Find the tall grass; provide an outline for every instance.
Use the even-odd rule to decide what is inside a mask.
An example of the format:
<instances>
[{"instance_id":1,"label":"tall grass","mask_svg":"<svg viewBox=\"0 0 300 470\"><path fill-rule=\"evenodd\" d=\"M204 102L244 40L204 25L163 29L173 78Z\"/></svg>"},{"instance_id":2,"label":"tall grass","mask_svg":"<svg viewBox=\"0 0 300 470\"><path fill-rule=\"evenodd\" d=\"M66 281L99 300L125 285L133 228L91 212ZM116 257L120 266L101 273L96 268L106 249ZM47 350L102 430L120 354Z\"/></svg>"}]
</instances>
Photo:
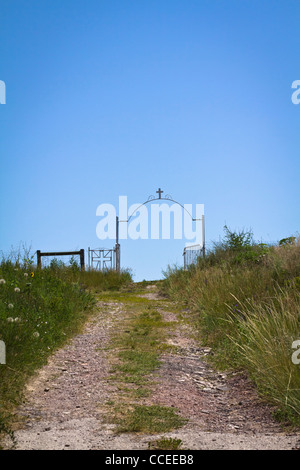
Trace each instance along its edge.
<instances>
[{"instance_id":1,"label":"tall grass","mask_svg":"<svg viewBox=\"0 0 300 470\"><path fill-rule=\"evenodd\" d=\"M240 362L250 373L263 393L271 398L274 403L278 404L282 411L293 420L295 416L300 423L300 365L292 362L293 346L294 341L300 339L300 293L292 283L289 287L278 290L269 302L250 301L240 305L245 319L236 321L232 316L229 322L237 334L232 339L240 352Z\"/></svg>"},{"instance_id":2,"label":"tall grass","mask_svg":"<svg viewBox=\"0 0 300 470\"><path fill-rule=\"evenodd\" d=\"M54 257L43 269L45 271L49 270L57 276L67 282L77 283L94 292L99 292L113 290L118 290L121 288L126 286L132 282L132 277L130 269L124 269L119 272L113 269L105 269L101 271L96 269L91 268L81 271L78 261L73 255L67 263L58 258ZM33 256L25 258L29 259L31 266L33 263Z\"/></svg>"},{"instance_id":3,"label":"tall grass","mask_svg":"<svg viewBox=\"0 0 300 470\"><path fill-rule=\"evenodd\" d=\"M76 283L86 289L95 293L106 291L117 291L124 287L128 286L132 281L132 277L129 270L122 270L118 272L112 269L108 269L101 271L94 269L90 269L82 272L77 266L52 266L43 270L45 271L49 270L59 278L69 283Z\"/></svg>"},{"instance_id":4,"label":"tall grass","mask_svg":"<svg viewBox=\"0 0 300 470\"><path fill-rule=\"evenodd\" d=\"M226 226L225 239L215 246L205 259L199 259L198 263L187 271L176 268L169 268L165 275L165 289L173 298L183 300L198 313L197 327L201 336L201 340L214 349L214 362L221 368L242 368L247 370L262 393L279 406L283 414L291 419L300 419L300 366L292 362L292 343L300 338L300 238L287 238L274 247L254 242L251 232L233 233Z\"/></svg>"}]
</instances>

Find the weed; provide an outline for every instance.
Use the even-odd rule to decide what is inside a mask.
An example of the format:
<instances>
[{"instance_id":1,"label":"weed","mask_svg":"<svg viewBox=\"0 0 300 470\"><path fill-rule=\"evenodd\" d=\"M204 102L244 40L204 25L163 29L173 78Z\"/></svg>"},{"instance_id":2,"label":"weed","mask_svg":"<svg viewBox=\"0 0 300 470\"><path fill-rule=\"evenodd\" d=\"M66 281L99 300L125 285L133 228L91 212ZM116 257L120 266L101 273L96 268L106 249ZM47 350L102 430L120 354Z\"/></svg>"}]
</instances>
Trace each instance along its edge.
<instances>
[{"instance_id":1,"label":"weed","mask_svg":"<svg viewBox=\"0 0 300 470\"><path fill-rule=\"evenodd\" d=\"M148 445L148 449L151 450L177 450L181 448L182 444L182 443L181 439L163 437L157 440L149 442Z\"/></svg>"}]
</instances>

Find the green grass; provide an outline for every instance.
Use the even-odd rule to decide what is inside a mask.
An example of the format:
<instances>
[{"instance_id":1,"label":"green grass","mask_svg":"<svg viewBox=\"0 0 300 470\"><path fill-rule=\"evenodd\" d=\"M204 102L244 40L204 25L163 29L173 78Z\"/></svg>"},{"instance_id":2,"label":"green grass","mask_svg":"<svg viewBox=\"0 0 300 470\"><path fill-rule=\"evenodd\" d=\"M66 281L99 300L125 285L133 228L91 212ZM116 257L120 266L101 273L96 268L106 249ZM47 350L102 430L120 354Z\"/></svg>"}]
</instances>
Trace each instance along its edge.
<instances>
[{"instance_id":1,"label":"green grass","mask_svg":"<svg viewBox=\"0 0 300 470\"><path fill-rule=\"evenodd\" d=\"M125 327L122 328L121 334L118 332L111 342L117 353L118 360L114 370L118 373L118 380L127 383L131 383L138 387L139 394L141 392L141 386L147 384L147 379L148 375L160 366L160 355L165 343L166 334L165 331L166 323L163 321L161 313L154 309L150 301L146 300L146 303L151 304L146 307L143 305L133 303L129 305L130 316L129 316ZM136 310L134 314L134 306Z\"/></svg>"},{"instance_id":2,"label":"green grass","mask_svg":"<svg viewBox=\"0 0 300 470\"><path fill-rule=\"evenodd\" d=\"M247 370L261 394L278 407L278 415L285 416L291 422L300 424L300 366L292 363L292 343L300 338L300 239L289 237L277 245L268 247L262 244L255 244L250 235L245 232L234 234L227 230L225 239L210 252L205 259L199 259L198 264L187 271L177 268L169 269L165 274L164 290L172 299L183 300L197 315L194 325L199 335L199 341L213 348L214 354L210 358L219 369Z\"/></svg>"},{"instance_id":3,"label":"green grass","mask_svg":"<svg viewBox=\"0 0 300 470\"><path fill-rule=\"evenodd\" d=\"M110 291L116 291L129 286L132 282L131 274L129 270L121 270L119 273L112 269L101 271L93 269L88 269L82 272L76 264L72 264L68 266L62 263L55 262L55 258L49 267L44 268L43 271L49 270L53 273L55 273L57 277L69 283L76 283L93 292L98 293Z\"/></svg>"},{"instance_id":4,"label":"green grass","mask_svg":"<svg viewBox=\"0 0 300 470\"><path fill-rule=\"evenodd\" d=\"M115 332L110 344L112 369L110 378L118 388L118 400L108 403L107 419L117 425L117 432L140 432L153 433L167 431L182 426L185 421L177 414L175 409L158 405L148 405L139 402L152 394L153 380L155 383L155 374L161 364L161 354L169 348L166 342L167 336L173 326L173 322L165 322L159 308L159 302L149 300L144 298L142 302L137 302L133 291L131 292L123 304L122 318L115 327ZM146 291L141 291L141 284L135 287L140 294ZM115 302L115 294L110 294L111 299Z\"/></svg>"},{"instance_id":5,"label":"green grass","mask_svg":"<svg viewBox=\"0 0 300 470\"><path fill-rule=\"evenodd\" d=\"M151 450L177 450L181 448L182 444L182 443L181 439L171 438L162 437L162 438L152 441L148 443L148 449Z\"/></svg>"},{"instance_id":6,"label":"green grass","mask_svg":"<svg viewBox=\"0 0 300 470\"><path fill-rule=\"evenodd\" d=\"M135 405L130 409L126 408L125 412L119 414L117 421L117 432L121 433L130 432L153 433L167 432L173 429L179 428L185 424L186 420L176 414L176 411L172 408L163 406L155 405L148 406L144 405Z\"/></svg>"},{"instance_id":7,"label":"green grass","mask_svg":"<svg viewBox=\"0 0 300 470\"><path fill-rule=\"evenodd\" d=\"M291 359L293 351L292 346L293 341L300 338L300 291L290 286L279 290L267 304L255 301L249 301L240 305L244 318L237 322L231 316L229 323L236 332L232 340L240 354L239 359L242 366L248 369L252 377L264 394L280 407L282 415L291 422L300 423L300 365L294 364Z\"/></svg>"}]
</instances>

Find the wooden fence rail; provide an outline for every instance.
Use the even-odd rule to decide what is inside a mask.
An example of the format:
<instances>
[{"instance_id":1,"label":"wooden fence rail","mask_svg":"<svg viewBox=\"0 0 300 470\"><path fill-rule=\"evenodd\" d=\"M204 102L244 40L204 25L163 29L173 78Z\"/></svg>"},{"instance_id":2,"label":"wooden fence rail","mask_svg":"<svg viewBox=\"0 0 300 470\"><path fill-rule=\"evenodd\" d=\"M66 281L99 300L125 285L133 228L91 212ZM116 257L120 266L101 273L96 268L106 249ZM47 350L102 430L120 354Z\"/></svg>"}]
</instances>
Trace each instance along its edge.
<instances>
[{"instance_id":1,"label":"wooden fence rail","mask_svg":"<svg viewBox=\"0 0 300 470\"><path fill-rule=\"evenodd\" d=\"M84 249L79 250L81 251L58 252L42 252L39 250L37 250L37 264L38 268L42 268L41 259L44 256L63 256L80 255L80 263L81 269L83 272L85 268L84 255Z\"/></svg>"}]
</instances>

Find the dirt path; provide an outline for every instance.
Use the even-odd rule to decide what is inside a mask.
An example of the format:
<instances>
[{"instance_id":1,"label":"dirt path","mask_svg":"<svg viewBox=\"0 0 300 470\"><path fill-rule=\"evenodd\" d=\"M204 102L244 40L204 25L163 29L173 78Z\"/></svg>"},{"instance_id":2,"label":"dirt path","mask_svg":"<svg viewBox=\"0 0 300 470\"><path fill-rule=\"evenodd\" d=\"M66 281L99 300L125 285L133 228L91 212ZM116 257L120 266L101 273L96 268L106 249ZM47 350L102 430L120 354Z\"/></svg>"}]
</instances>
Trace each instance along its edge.
<instances>
[{"instance_id":1,"label":"dirt path","mask_svg":"<svg viewBox=\"0 0 300 470\"><path fill-rule=\"evenodd\" d=\"M146 405L157 404L175 408L187 421L184 426L176 430L159 435L135 433L116 433L115 425L109 423L104 412L112 397L118 396L118 388L110 378L111 374L110 353L110 339L116 328L122 326L123 304L115 301L99 302L98 312L89 322L82 333L74 338L67 346L57 352L48 363L28 385L25 402L18 412L23 421L16 432L17 450L75 449L96 450L147 449L149 443L163 436L182 440L182 449L299 449L300 433L285 434L272 417L272 409L260 400L247 378L240 375L228 375L214 371L205 360L210 350L199 346L195 341L187 320L188 312L182 311L176 315L172 310L172 304L159 298L154 287L143 295L154 302L156 307L163 315L165 321L173 324L167 341L173 348L161 356L161 368L152 375L152 395L140 401Z\"/></svg>"}]
</instances>

